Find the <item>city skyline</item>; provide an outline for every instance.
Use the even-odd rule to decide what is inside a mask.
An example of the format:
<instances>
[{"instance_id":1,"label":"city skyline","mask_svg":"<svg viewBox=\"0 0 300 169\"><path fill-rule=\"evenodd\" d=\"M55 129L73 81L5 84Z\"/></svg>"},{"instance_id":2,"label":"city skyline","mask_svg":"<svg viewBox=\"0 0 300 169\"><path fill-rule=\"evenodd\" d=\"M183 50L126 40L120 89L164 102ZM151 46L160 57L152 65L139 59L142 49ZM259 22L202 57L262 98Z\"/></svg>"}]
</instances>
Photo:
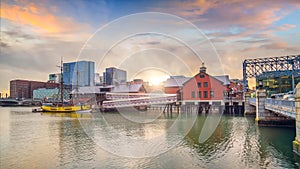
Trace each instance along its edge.
<instances>
[{"instance_id":1,"label":"city skyline","mask_svg":"<svg viewBox=\"0 0 300 169\"><path fill-rule=\"evenodd\" d=\"M151 12L165 13L177 16L190 22L199 28L213 45L219 56L218 60L221 64L223 71L215 70L217 66L210 64L213 60L204 57L203 62L207 63L208 72L218 76L222 71L232 78L242 78L242 60L251 58L283 56L288 55L296 55L300 53L300 23L296 21L300 16L300 2L296 0L284 1L251 1L207 1L203 0L197 1L132 1L128 2L122 1L43 1L9 1L3 0L1 4L1 76L0 93L6 93L9 88L9 81L15 79L25 79L47 81L48 74L58 72L56 66L63 55L65 63L80 59L96 60L87 56L99 53L87 50L82 52L82 48L98 29L122 17L136 13ZM192 57L188 57L182 52L174 52L187 62L187 66L191 69L189 73L182 66L178 66L178 62L170 63L173 56L162 52L162 50L149 53L143 51L142 56L134 53L128 61L118 61L117 57L123 54L121 49L130 47L132 53L137 51L132 46L143 45L152 48L159 46L163 46L165 50L176 51L173 47L178 45L168 39L157 36L142 35L131 39L131 44L123 43L109 55L110 60L105 60L101 63L95 64L96 72L101 73L106 67L115 66L124 69L129 68L128 80L131 80L135 77L144 77L146 82L153 76L166 77L166 75L187 75L196 74L201 65L199 61L194 61ZM154 64L150 64L148 69L141 71L137 64L145 65L144 60L151 57ZM165 28L165 24L159 23L160 20L155 20L156 24ZM185 36L189 36L195 32L189 33L185 30ZM164 72L165 67L171 68L169 72ZM100 44L97 50L102 49ZM139 62L139 57L144 59ZM110 41L109 38L102 41ZM160 18L163 22L165 18ZM120 27L119 31L124 31Z\"/></svg>"}]
</instances>

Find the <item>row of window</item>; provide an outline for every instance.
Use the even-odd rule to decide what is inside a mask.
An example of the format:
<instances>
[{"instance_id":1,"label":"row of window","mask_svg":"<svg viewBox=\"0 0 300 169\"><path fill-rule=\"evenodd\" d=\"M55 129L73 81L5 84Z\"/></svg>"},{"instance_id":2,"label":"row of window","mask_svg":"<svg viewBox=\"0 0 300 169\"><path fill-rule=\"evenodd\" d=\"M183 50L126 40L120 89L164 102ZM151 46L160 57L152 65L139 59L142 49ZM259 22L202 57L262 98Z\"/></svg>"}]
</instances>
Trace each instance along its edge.
<instances>
[{"instance_id":1,"label":"row of window","mask_svg":"<svg viewBox=\"0 0 300 169\"><path fill-rule=\"evenodd\" d=\"M203 88L204 87L208 87L208 82L203 82ZM201 82L198 82L197 84L199 89L202 85L202 83Z\"/></svg>"},{"instance_id":2,"label":"row of window","mask_svg":"<svg viewBox=\"0 0 300 169\"><path fill-rule=\"evenodd\" d=\"M208 91L203 91L203 98L208 98ZM192 91L191 93L191 97L193 98L197 97L195 95L195 91ZM214 98L214 91L210 91L210 98ZM200 91L198 91L198 98L202 98L202 92Z\"/></svg>"}]
</instances>

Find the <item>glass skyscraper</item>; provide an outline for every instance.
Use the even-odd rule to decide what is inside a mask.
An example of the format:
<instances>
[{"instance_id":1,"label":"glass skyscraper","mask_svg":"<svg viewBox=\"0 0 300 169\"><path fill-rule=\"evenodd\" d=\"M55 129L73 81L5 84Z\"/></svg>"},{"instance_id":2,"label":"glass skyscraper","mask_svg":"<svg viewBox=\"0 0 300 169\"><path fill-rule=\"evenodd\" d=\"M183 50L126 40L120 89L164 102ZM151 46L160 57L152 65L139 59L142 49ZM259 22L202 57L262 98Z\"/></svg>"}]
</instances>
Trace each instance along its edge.
<instances>
[{"instance_id":1,"label":"glass skyscraper","mask_svg":"<svg viewBox=\"0 0 300 169\"><path fill-rule=\"evenodd\" d=\"M90 61L79 61L77 62L63 63L63 83L64 85L77 86L81 87L82 86L94 86L94 77L95 75L94 62Z\"/></svg>"},{"instance_id":2,"label":"glass skyscraper","mask_svg":"<svg viewBox=\"0 0 300 169\"><path fill-rule=\"evenodd\" d=\"M103 74L103 79L105 84L108 85L112 85L125 84L127 80L127 72L123 70L115 68L116 67L109 67L111 68L106 68L106 70Z\"/></svg>"}]
</instances>

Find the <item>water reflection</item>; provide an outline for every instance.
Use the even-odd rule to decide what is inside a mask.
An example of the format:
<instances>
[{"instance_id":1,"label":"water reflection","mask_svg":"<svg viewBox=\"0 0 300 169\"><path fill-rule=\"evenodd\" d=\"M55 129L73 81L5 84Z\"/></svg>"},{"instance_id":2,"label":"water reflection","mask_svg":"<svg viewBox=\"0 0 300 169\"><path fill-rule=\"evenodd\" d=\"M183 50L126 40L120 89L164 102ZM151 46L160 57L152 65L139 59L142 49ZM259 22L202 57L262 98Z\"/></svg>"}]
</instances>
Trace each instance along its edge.
<instances>
[{"instance_id":1,"label":"water reflection","mask_svg":"<svg viewBox=\"0 0 300 169\"><path fill-rule=\"evenodd\" d=\"M51 126L52 125L58 125L58 133L59 139L57 143L59 146L58 154L59 160L59 166L63 167L72 168L81 168L80 166L89 168L93 167L93 164L89 161L93 161L96 153L95 146L96 146L92 140L86 134L82 128L78 119L67 119L57 122L52 122Z\"/></svg>"},{"instance_id":2,"label":"water reflection","mask_svg":"<svg viewBox=\"0 0 300 169\"><path fill-rule=\"evenodd\" d=\"M166 151L176 145L176 143L181 141L185 135L193 125L193 120L197 117L195 115L188 118L177 115L177 118L166 118L161 114L158 118L153 120L153 117L156 117L159 112L155 111L148 111L146 112L139 112L133 113L129 112L122 112L123 114L115 113L95 113L91 119L87 120L81 120L81 124L88 135L93 135L92 139L102 148L107 151L120 156L139 158L147 157L157 155ZM138 123L135 121L143 121L143 123ZM126 113L126 118L122 115Z\"/></svg>"},{"instance_id":3,"label":"water reflection","mask_svg":"<svg viewBox=\"0 0 300 169\"><path fill-rule=\"evenodd\" d=\"M291 144L295 137L295 132L293 129L283 128L262 127L260 128L259 129L259 139L258 139L260 147L259 149L260 151L260 166L267 166L276 164L276 159L280 159L281 159L285 162L279 164L279 168L280 167L286 168L290 166L289 163L293 161L292 158L288 158L293 156L293 151L291 145ZM275 158L269 158L273 156L277 157Z\"/></svg>"},{"instance_id":4,"label":"water reflection","mask_svg":"<svg viewBox=\"0 0 300 169\"><path fill-rule=\"evenodd\" d=\"M69 113L56 113L46 112L42 112L41 115L44 116L59 117L63 117L78 118L91 118L92 116L92 114L90 113L75 113L77 112Z\"/></svg>"},{"instance_id":5,"label":"water reflection","mask_svg":"<svg viewBox=\"0 0 300 169\"><path fill-rule=\"evenodd\" d=\"M298 157L294 158L291 144L294 138L295 131L288 128L268 128L256 126L253 118L223 116L213 135L208 140L202 144L198 142L198 139L200 132L207 117L202 115L197 120L195 124L185 139L188 146L194 150L201 159L206 159L208 168L218 166L223 166L219 168L226 168L225 164L229 164L228 167L237 168L247 167L258 168L264 167L269 168L298 168L299 159Z\"/></svg>"},{"instance_id":6,"label":"water reflection","mask_svg":"<svg viewBox=\"0 0 300 169\"><path fill-rule=\"evenodd\" d=\"M171 116L166 114L161 114L157 120L147 123L136 123L120 116L118 113L94 114L74 114L66 113L62 114L46 113L31 113L31 109L21 108L0 108L1 135L0 140L0 168L298 168L299 161L299 157L292 153L292 141L295 136L295 132L293 128L281 128L259 127L256 126L253 118L229 116L223 115L216 129L208 140L203 143L199 143L198 139L205 122L210 115L204 115L196 116L195 123L189 131L189 125L183 122L175 123L176 119L180 118L184 119L190 117L195 117L191 114L179 114L175 113ZM93 140L95 138L107 140L111 144L119 144L121 148L131 143L123 138L137 138L141 137L147 140L167 132L166 130L173 126L174 137L167 137L161 142L167 142L176 143L177 146L162 154L149 158L128 158L115 155L106 151ZM121 133L122 137L114 137L110 134L99 136L98 130L104 131L108 127L116 129L116 131ZM150 112L140 113L140 117L155 117ZM142 151L144 147L136 146L127 151ZM159 143L152 146L153 152L165 144ZM189 132L183 140L174 133L184 133ZM89 125L92 128L84 128ZM110 123L107 127L105 123ZM137 116L135 120L139 120Z\"/></svg>"},{"instance_id":7,"label":"water reflection","mask_svg":"<svg viewBox=\"0 0 300 169\"><path fill-rule=\"evenodd\" d=\"M230 123L226 123L223 118L211 136L210 136L208 140L203 143L202 144L198 142L198 139L200 135L203 128L203 123L204 125L206 118L207 120L207 115L199 115L193 127L190 131L186 137L187 142L191 145L192 145L195 150L202 156L207 157L207 159L214 158L213 156L216 155L218 151L222 152L227 147L229 138L230 136L230 132L229 132L232 127ZM222 146L220 148L219 144L220 145Z\"/></svg>"}]
</instances>

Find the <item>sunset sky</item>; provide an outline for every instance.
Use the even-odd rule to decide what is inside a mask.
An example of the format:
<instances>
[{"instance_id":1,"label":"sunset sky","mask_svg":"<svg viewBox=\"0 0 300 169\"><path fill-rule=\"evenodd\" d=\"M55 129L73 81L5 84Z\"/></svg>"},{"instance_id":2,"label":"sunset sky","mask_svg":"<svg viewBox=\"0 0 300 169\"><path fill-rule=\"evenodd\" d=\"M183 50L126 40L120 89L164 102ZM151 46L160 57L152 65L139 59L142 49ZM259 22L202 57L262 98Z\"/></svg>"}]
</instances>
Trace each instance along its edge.
<instances>
[{"instance_id":1,"label":"sunset sky","mask_svg":"<svg viewBox=\"0 0 300 169\"><path fill-rule=\"evenodd\" d=\"M193 40L200 40L191 45L195 51L200 53L202 61L206 63L209 73L216 75L223 74L229 74L231 78L242 78L242 63L244 59L263 57L269 57L300 54L300 0L294 0L223 0L204 0L194 1L190 0L166 1L133 0L129 1L103 0L96 1L76 0L38 0L34 1L24 0L1 0L1 19L0 88L1 94L9 89L9 81L15 79L25 79L47 81L49 73L54 73L59 71L56 66L60 61L62 55L65 62L77 60L94 60L96 64L96 72L102 73L105 67L114 66L129 70L128 79L139 77L151 80L151 72L158 77L167 77L164 75L183 75L190 76L198 71L201 64L200 60L195 59L191 51L186 48L177 48L185 42ZM163 32L164 34L152 34L143 32L124 40L124 35L119 32L133 31L137 34L144 25L151 32ZM195 25L203 34L195 36L195 31L191 30L188 23ZM133 21L123 20L126 15L140 13L141 15L133 16ZM110 51L103 58L103 53L112 47ZM207 43L203 45L201 38L206 38ZM111 26L106 25L113 22L119 24ZM179 23L172 19L178 16ZM154 24L156 30L150 30ZM106 26L109 30L100 29ZM163 36L168 33L173 36ZM120 40L117 45L111 46ZM184 20L188 22L180 22Z\"/></svg>"}]
</instances>

